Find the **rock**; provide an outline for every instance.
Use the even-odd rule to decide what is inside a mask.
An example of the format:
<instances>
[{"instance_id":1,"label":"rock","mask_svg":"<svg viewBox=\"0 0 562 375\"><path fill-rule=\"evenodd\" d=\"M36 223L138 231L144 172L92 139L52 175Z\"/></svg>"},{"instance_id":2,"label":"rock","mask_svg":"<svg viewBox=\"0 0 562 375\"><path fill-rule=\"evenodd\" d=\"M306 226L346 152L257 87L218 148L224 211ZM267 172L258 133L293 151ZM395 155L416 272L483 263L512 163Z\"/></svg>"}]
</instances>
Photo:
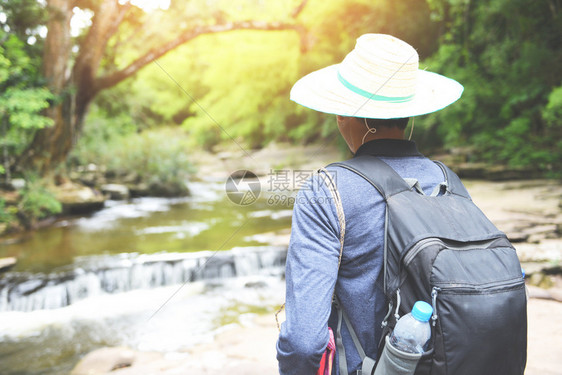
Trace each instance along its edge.
<instances>
[{"instance_id":1,"label":"rock","mask_svg":"<svg viewBox=\"0 0 562 375\"><path fill-rule=\"evenodd\" d=\"M82 184L89 187L94 187L99 185L103 180L102 181L103 176L98 173L94 172L83 172L76 180Z\"/></svg>"},{"instance_id":2,"label":"rock","mask_svg":"<svg viewBox=\"0 0 562 375\"><path fill-rule=\"evenodd\" d=\"M17 259L14 257L8 257L6 258L0 258L0 272L4 272L9 270L11 268L17 263ZM1 234L1 230L0 232Z\"/></svg>"},{"instance_id":3,"label":"rock","mask_svg":"<svg viewBox=\"0 0 562 375\"><path fill-rule=\"evenodd\" d=\"M135 358L135 352L129 348L125 347L108 347L95 350L89 353L78 362L69 375L102 375L121 368L133 366Z\"/></svg>"},{"instance_id":4,"label":"rock","mask_svg":"<svg viewBox=\"0 0 562 375\"><path fill-rule=\"evenodd\" d=\"M559 302L562 302L562 289L557 288L545 289L530 285L528 286L529 298L552 300Z\"/></svg>"},{"instance_id":5,"label":"rock","mask_svg":"<svg viewBox=\"0 0 562 375\"><path fill-rule=\"evenodd\" d=\"M150 190L149 186L145 183L140 183L136 184L128 184L128 188L132 197L136 197L149 196L150 194Z\"/></svg>"},{"instance_id":6,"label":"rock","mask_svg":"<svg viewBox=\"0 0 562 375\"><path fill-rule=\"evenodd\" d=\"M526 275L529 277L534 274L537 273L551 273L555 270L555 266L549 261L545 261L541 262L521 262L521 265L524 270Z\"/></svg>"},{"instance_id":7,"label":"rock","mask_svg":"<svg viewBox=\"0 0 562 375\"><path fill-rule=\"evenodd\" d=\"M558 288L554 288L550 290L549 291L550 296L551 294L552 299L558 301L558 302L562 302L562 289Z\"/></svg>"},{"instance_id":8,"label":"rock","mask_svg":"<svg viewBox=\"0 0 562 375\"><path fill-rule=\"evenodd\" d=\"M502 165L491 165L487 167L487 168L483 176L486 179L492 181L522 180L527 179L536 179L541 178L543 174L540 170L536 168L514 167L510 167Z\"/></svg>"},{"instance_id":9,"label":"rock","mask_svg":"<svg viewBox=\"0 0 562 375\"><path fill-rule=\"evenodd\" d=\"M130 196L130 192L128 187L124 185L118 184L105 184L100 187L101 192L105 195L109 195L110 199L117 200L127 200Z\"/></svg>"},{"instance_id":10,"label":"rock","mask_svg":"<svg viewBox=\"0 0 562 375\"><path fill-rule=\"evenodd\" d=\"M249 288L254 288L256 289L265 288L269 285L266 282L262 281L250 281L245 284L244 287Z\"/></svg>"},{"instance_id":11,"label":"rock","mask_svg":"<svg viewBox=\"0 0 562 375\"><path fill-rule=\"evenodd\" d=\"M449 167L462 178L473 179L480 179L486 172L486 164L482 163L460 163L458 164L448 164Z\"/></svg>"},{"instance_id":12,"label":"rock","mask_svg":"<svg viewBox=\"0 0 562 375\"><path fill-rule=\"evenodd\" d=\"M158 181L156 181L149 184L150 196L167 197L181 197L190 195L189 189L188 189L186 184L170 183L165 183Z\"/></svg>"},{"instance_id":13,"label":"rock","mask_svg":"<svg viewBox=\"0 0 562 375\"><path fill-rule=\"evenodd\" d=\"M530 285L528 285L527 288L529 298L546 299L551 299L550 297L550 293L545 289L540 288L536 286Z\"/></svg>"},{"instance_id":14,"label":"rock","mask_svg":"<svg viewBox=\"0 0 562 375\"><path fill-rule=\"evenodd\" d=\"M141 182L142 180L138 173L134 172L125 172L121 173L116 174L122 182L129 184L137 184Z\"/></svg>"},{"instance_id":15,"label":"rock","mask_svg":"<svg viewBox=\"0 0 562 375\"><path fill-rule=\"evenodd\" d=\"M531 179L537 179L543 177L543 172L535 168L511 167L504 165L491 164L480 162L466 162L467 156L463 157L461 153L454 155L439 155L433 157L444 162L456 173L462 178L477 179L484 179L492 181L524 180Z\"/></svg>"},{"instance_id":16,"label":"rock","mask_svg":"<svg viewBox=\"0 0 562 375\"><path fill-rule=\"evenodd\" d=\"M127 186L130 192L131 197L155 196L156 197L181 197L190 195L190 191L186 184L182 184L166 183L156 181L150 183L140 182L135 184L131 184L127 183Z\"/></svg>"},{"instance_id":17,"label":"rock","mask_svg":"<svg viewBox=\"0 0 562 375\"><path fill-rule=\"evenodd\" d=\"M54 192L57 199L63 205L63 213L68 214L87 214L101 209L104 205L106 197L96 190L92 188L70 183L68 184L62 185L56 188Z\"/></svg>"},{"instance_id":18,"label":"rock","mask_svg":"<svg viewBox=\"0 0 562 375\"><path fill-rule=\"evenodd\" d=\"M545 273L538 272L532 274L529 280L529 284L532 286L535 286L546 289L552 286L553 282L549 276L544 274Z\"/></svg>"},{"instance_id":19,"label":"rock","mask_svg":"<svg viewBox=\"0 0 562 375\"><path fill-rule=\"evenodd\" d=\"M1 190L0 193L0 198L4 200L6 206L12 205L13 206L17 205L21 198L20 192L16 191L9 191Z\"/></svg>"},{"instance_id":20,"label":"rock","mask_svg":"<svg viewBox=\"0 0 562 375\"><path fill-rule=\"evenodd\" d=\"M545 300L531 299L528 304L528 340L527 363L525 371L525 375L552 375L559 374L562 367L562 356L560 356L560 335L562 331L562 319L558 318L562 315L562 304L557 302Z\"/></svg>"},{"instance_id":21,"label":"rock","mask_svg":"<svg viewBox=\"0 0 562 375\"><path fill-rule=\"evenodd\" d=\"M552 267L546 263L559 262L562 258L562 241L555 239L556 240L550 239L549 240L545 240L538 244L522 243L516 245L517 252L521 261L526 263L530 262L543 263L544 268L548 268Z\"/></svg>"},{"instance_id":22,"label":"rock","mask_svg":"<svg viewBox=\"0 0 562 375\"><path fill-rule=\"evenodd\" d=\"M15 178L11 180L11 186L16 190L20 190L24 189L26 185L26 181L23 179L19 178Z\"/></svg>"},{"instance_id":23,"label":"rock","mask_svg":"<svg viewBox=\"0 0 562 375\"><path fill-rule=\"evenodd\" d=\"M526 242L530 235L528 234L523 233L519 232L511 232L513 233L507 232L507 236L510 242L515 243L519 243Z\"/></svg>"}]
</instances>

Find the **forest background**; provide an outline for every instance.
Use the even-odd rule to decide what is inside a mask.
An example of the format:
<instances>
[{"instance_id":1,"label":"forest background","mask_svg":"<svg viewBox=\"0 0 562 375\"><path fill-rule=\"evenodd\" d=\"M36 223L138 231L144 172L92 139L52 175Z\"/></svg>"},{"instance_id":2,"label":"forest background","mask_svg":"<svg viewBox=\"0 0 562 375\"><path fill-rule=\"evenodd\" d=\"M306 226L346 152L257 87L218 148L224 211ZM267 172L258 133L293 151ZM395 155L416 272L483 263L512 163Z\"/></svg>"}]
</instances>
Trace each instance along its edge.
<instances>
[{"instance_id":1,"label":"forest background","mask_svg":"<svg viewBox=\"0 0 562 375\"><path fill-rule=\"evenodd\" d=\"M341 61L354 46L356 38L365 33L388 33L413 44L420 56L420 68L443 74L461 82L466 87L461 101L445 110L416 119L415 139L425 151L442 152L463 148L466 160L537 171L544 177L559 178L562 173L562 0L275 0L152 0L0 0L0 177L7 192L16 178L25 181L15 202L0 194L0 224L30 225L36 219L59 212L61 207L49 188L65 180L72 170L92 163L114 174L134 172L142 179L180 185L192 170L191 149L219 150L224 145L235 145L244 150L258 149L272 142L309 143L338 143L333 116L308 110L288 100L291 85L300 77L316 69Z\"/></svg>"}]
</instances>

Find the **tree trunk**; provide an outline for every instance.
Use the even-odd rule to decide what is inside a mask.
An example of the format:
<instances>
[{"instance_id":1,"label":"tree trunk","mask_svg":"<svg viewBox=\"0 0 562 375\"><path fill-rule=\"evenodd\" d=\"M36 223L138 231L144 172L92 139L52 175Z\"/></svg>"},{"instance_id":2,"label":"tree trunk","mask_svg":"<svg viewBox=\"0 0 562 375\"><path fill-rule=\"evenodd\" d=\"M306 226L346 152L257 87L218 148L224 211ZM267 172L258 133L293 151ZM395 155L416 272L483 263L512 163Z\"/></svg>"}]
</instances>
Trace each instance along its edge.
<instances>
[{"instance_id":1,"label":"tree trunk","mask_svg":"<svg viewBox=\"0 0 562 375\"><path fill-rule=\"evenodd\" d=\"M18 166L27 169L33 169L43 174L65 158L72 146L75 125L69 115L69 99L71 95L67 90L68 72L68 65L71 49L70 21L72 17L72 1L66 0L48 0L47 4L48 16L47 28L48 32L45 42L43 57L43 72L50 90L56 95L60 97L60 101L50 107L45 111L45 115L54 121L54 126L44 128L37 131L33 140L18 162Z\"/></svg>"},{"instance_id":2,"label":"tree trunk","mask_svg":"<svg viewBox=\"0 0 562 375\"><path fill-rule=\"evenodd\" d=\"M72 149L81 131L83 122L89 106L97 93L96 74L102 59L108 40L116 31L130 5L120 6L117 0L104 0L97 9L90 28L82 44L71 73L68 65L72 46L70 31L70 20L72 16L73 0L48 0L49 20L47 24L48 30L43 58L44 64L44 74L48 81L49 87L59 97L59 101L46 111L46 116L54 120L54 126L41 129L37 131L32 142L20 160L19 166L36 170L43 175L64 161Z\"/></svg>"}]
</instances>

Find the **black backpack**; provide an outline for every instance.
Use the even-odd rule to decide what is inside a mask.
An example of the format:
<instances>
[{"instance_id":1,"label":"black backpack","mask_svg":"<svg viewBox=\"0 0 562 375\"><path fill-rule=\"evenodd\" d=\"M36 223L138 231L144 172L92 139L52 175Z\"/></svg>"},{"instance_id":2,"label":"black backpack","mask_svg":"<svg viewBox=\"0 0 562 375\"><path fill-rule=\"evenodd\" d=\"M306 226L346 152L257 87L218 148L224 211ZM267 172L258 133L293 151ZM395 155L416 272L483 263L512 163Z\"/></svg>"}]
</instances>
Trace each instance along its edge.
<instances>
[{"instance_id":1,"label":"black backpack","mask_svg":"<svg viewBox=\"0 0 562 375\"><path fill-rule=\"evenodd\" d=\"M409 312L418 299L433 305L434 313L431 319L432 329L430 348L422 357L416 369L416 375L520 375L524 373L526 362L527 334L526 296L524 279L516 251L505 235L494 226L473 202L457 175L441 163L437 162L446 177L446 181L438 186L430 197L424 194L416 181L403 180L388 164L373 156L365 155L344 162L332 164L355 172L372 184L384 198L387 206L386 211L384 257L384 291L389 305L387 314L383 322L383 334L379 347L379 357L384 345L384 337L390 333L399 316ZM347 322L356 346L364 361L363 375L372 374L374 361L366 356L353 331L351 324ZM339 321L348 320L342 309L338 309Z\"/></svg>"}]
</instances>

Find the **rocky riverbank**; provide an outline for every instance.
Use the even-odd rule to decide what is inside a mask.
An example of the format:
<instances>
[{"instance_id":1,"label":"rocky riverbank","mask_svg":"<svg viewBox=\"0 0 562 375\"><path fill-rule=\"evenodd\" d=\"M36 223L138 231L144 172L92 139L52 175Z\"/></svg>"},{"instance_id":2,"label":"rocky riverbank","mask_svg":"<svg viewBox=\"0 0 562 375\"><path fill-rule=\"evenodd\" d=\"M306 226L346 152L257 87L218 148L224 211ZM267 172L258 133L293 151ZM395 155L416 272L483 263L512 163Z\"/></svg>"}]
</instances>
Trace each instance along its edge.
<instances>
[{"instance_id":1,"label":"rocky riverbank","mask_svg":"<svg viewBox=\"0 0 562 375\"><path fill-rule=\"evenodd\" d=\"M562 282L560 266L562 259L562 187L559 181L545 180L525 180L494 182L467 180L466 184L474 200L499 228L507 233L517 247L520 258L526 271L530 297L528 308L529 335L527 375L550 375L559 374L562 363L559 353L562 348L562 321L558 318L562 313ZM103 348L86 355L73 371L71 375L94 374L115 375L180 374L209 375L227 373L235 375L276 374L275 344L278 332L273 314L257 316L249 322L226 326L211 343L198 346L182 353L162 353L133 351L129 348ZM219 161L207 154L199 156L198 174L223 180L229 173L241 169L253 170L258 176L267 176L273 170L315 170L319 167L341 158L341 154L332 148L295 146L287 148L272 146L268 149L247 156L241 155L241 150L225 151L219 155ZM288 237L284 234L270 233L271 237L286 245Z\"/></svg>"},{"instance_id":2,"label":"rocky riverbank","mask_svg":"<svg viewBox=\"0 0 562 375\"><path fill-rule=\"evenodd\" d=\"M8 216L0 214L0 235L32 229L47 225L52 221L53 215L87 215L103 208L108 198L117 200L148 196L173 197L189 195L189 184L174 180L170 182L141 176L140 172L108 170L104 165L91 164L78 167L68 172L66 176L58 176L44 189L51 197L46 197L35 203L33 209L39 214L28 214L22 207L23 196L22 192L29 183L22 179L14 179L10 185L0 186L0 209L11 216L10 223L6 223ZM194 178L225 180L231 173L242 170L249 170L261 177L268 178L277 171L299 170L306 173L310 173L327 164L350 156L328 143L322 143L311 145L296 145L274 142L259 150L244 150L236 144L228 144L212 153L200 150L191 151L190 157L195 167ZM463 178L493 181L501 181L540 178L539 172L531 168L512 168L501 166L466 162L471 150L455 149L445 154L436 155L435 158L444 161ZM44 205L51 204L60 203L60 210L51 210ZM292 179L295 174L287 174L287 178ZM46 214L46 218L37 221ZM187 175L189 171L182 171Z\"/></svg>"},{"instance_id":3,"label":"rocky riverbank","mask_svg":"<svg viewBox=\"0 0 562 375\"><path fill-rule=\"evenodd\" d=\"M34 181L33 186L29 187L30 183L22 179L15 179L8 185L0 186L0 236L12 234L40 228L48 225L61 216L85 216L103 209L107 200L124 200L137 197L182 197L190 194L187 183L169 183L161 181L144 181L137 172L123 173L107 172L104 168L91 165L71 172L68 178L57 177L46 186L38 185L38 181Z\"/></svg>"}]
</instances>

